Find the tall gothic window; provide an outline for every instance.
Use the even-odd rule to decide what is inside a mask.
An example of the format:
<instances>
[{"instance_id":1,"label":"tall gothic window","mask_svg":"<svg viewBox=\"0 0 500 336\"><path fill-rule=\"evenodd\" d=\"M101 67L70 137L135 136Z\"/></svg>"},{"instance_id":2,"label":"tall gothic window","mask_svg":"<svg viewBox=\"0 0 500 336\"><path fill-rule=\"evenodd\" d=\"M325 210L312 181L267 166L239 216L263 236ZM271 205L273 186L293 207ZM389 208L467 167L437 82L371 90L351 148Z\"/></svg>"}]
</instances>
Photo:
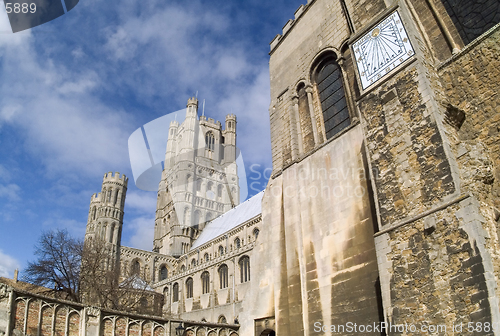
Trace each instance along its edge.
<instances>
[{"instance_id":1,"label":"tall gothic window","mask_svg":"<svg viewBox=\"0 0 500 336\"><path fill-rule=\"evenodd\" d=\"M210 276L208 272L206 271L204 272L203 272L201 276L202 284L202 293L204 294L209 293L210 289Z\"/></svg>"},{"instance_id":2,"label":"tall gothic window","mask_svg":"<svg viewBox=\"0 0 500 336\"><path fill-rule=\"evenodd\" d=\"M259 230L258 228L255 228L253 231L254 238L257 239L260 231Z\"/></svg>"},{"instance_id":3,"label":"tall gothic window","mask_svg":"<svg viewBox=\"0 0 500 336\"><path fill-rule=\"evenodd\" d=\"M199 177L196 181L196 191L201 191L202 181L201 177L200 179Z\"/></svg>"},{"instance_id":4,"label":"tall gothic window","mask_svg":"<svg viewBox=\"0 0 500 336\"><path fill-rule=\"evenodd\" d=\"M114 234L115 228L115 223L112 223L110 227L109 243L113 243Z\"/></svg>"},{"instance_id":5,"label":"tall gothic window","mask_svg":"<svg viewBox=\"0 0 500 336\"><path fill-rule=\"evenodd\" d=\"M199 210L196 210L194 214L194 220L193 224L196 226L200 224L200 222L201 214Z\"/></svg>"},{"instance_id":6,"label":"tall gothic window","mask_svg":"<svg viewBox=\"0 0 500 336\"><path fill-rule=\"evenodd\" d=\"M241 242L239 238L236 238L234 242L236 250L237 248L238 250L241 246Z\"/></svg>"},{"instance_id":7,"label":"tall gothic window","mask_svg":"<svg viewBox=\"0 0 500 336\"><path fill-rule=\"evenodd\" d=\"M178 283L174 283L173 288L173 302L178 302L179 300L179 287Z\"/></svg>"},{"instance_id":8,"label":"tall gothic window","mask_svg":"<svg viewBox=\"0 0 500 336\"><path fill-rule=\"evenodd\" d=\"M218 247L219 256L222 256L224 253L224 248L222 245Z\"/></svg>"},{"instance_id":9,"label":"tall gothic window","mask_svg":"<svg viewBox=\"0 0 500 336\"><path fill-rule=\"evenodd\" d=\"M196 259L193 258L191 262L191 266L193 269L196 265Z\"/></svg>"},{"instance_id":10,"label":"tall gothic window","mask_svg":"<svg viewBox=\"0 0 500 336\"><path fill-rule=\"evenodd\" d=\"M167 279L168 275L168 270L166 266L164 265L163 265L160 270L160 275L159 277L160 281Z\"/></svg>"},{"instance_id":11,"label":"tall gothic window","mask_svg":"<svg viewBox=\"0 0 500 336\"><path fill-rule=\"evenodd\" d=\"M132 263L131 273L137 275L140 273L140 262L138 260L134 260Z\"/></svg>"},{"instance_id":12,"label":"tall gothic window","mask_svg":"<svg viewBox=\"0 0 500 336\"><path fill-rule=\"evenodd\" d=\"M192 298L193 296L193 280L190 276L186 281L186 297L188 298Z\"/></svg>"},{"instance_id":13,"label":"tall gothic window","mask_svg":"<svg viewBox=\"0 0 500 336\"><path fill-rule=\"evenodd\" d=\"M239 261L240 273L240 277L241 283L248 282L246 281L250 281L250 261L248 256L242 256Z\"/></svg>"},{"instance_id":14,"label":"tall gothic window","mask_svg":"<svg viewBox=\"0 0 500 336\"><path fill-rule=\"evenodd\" d=\"M219 277L220 289L223 289L228 287L228 266L225 264L224 264L220 266L218 272L219 273Z\"/></svg>"},{"instance_id":15,"label":"tall gothic window","mask_svg":"<svg viewBox=\"0 0 500 336\"><path fill-rule=\"evenodd\" d=\"M206 146L210 151L214 151L215 145L215 138L212 132L210 131L206 133L206 139L205 137L206 142Z\"/></svg>"},{"instance_id":16,"label":"tall gothic window","mask_svg":"<svg viewBox=\"0 0 500 336\"><path fill-rule=\"evenodd\" d=\"M321 62L316 71L316 83L322 110L325 128L325 134L327 139L329 139L350 125L350 119L344 89L342 74L340 67L336 61L335 57L330 57Z\"/></svg>"},{"instance_id":17,"label":"tall gothic window","mask_svg":"<svg viewBox=\"0 0 500 336\"><path fill-rule=\"evenodd\" d=\"M485 32L500 22L500 2L497 0L442 0L443 4L457 29L465 45L468 44Z\"/></svg>"}]
</instances>

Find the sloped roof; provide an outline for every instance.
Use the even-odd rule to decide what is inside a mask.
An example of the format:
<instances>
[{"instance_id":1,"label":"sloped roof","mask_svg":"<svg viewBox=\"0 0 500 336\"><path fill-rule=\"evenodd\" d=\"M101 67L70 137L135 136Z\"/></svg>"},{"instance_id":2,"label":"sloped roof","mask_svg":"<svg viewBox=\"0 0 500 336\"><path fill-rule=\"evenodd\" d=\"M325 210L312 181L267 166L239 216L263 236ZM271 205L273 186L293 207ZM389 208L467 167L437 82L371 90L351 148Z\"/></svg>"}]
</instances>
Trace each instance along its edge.
<instances>
[{"instance_id":1,"label":"sloped roof","mask_svg":"<svg viewBox=\"0 0 500 336\"><path fill-rule=\"evenodd\" d=\"M139 277L138 275L134 274L119 284L119 287L124 288L131 288L141 290L153 291L153 289L148 285L146 281Z\"/></svg>"},{"instance_id":2,"label":"sloped roof","mask_svg":"<svg viewBox=\"0 0 500 336\"><path fill-rule=\"evenodd\" d=\"M262 191L231 210L211 221L203 230L198 238L194 242L190 250L192 250L225 233L254 217L262 213L261 204L264 191Z\"/></svg>"}]
</instances>

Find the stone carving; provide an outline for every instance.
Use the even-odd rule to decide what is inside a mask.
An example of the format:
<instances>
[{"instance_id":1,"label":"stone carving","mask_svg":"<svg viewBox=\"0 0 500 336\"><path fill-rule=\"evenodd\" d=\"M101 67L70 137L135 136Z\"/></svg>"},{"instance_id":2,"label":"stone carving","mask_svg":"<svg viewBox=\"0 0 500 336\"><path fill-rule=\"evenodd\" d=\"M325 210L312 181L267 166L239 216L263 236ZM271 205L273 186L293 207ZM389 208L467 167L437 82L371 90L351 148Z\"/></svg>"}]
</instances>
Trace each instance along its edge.
<instances>
[{"instance_id":1,"label":"stone carving","mask_svg":"<svg viewBox=\"0 0 500 336\"><path fill-rule=\"evenodd\" d=\"M10 291L11 293L11 288L5 284L1 284L0 282L0 300L2 300L9 297Z\"/></svg>"},{"instance_id":2,"label":"stone carving","mask_svg":"<svg viewBox=\"0 0 500 336\"><path fill-rule=\"evenodd\" d=\"M89 316L98 317L100 312L99 308L95 307L87 307L86 310L87 315Z\"/></svg>"}]
</instances>

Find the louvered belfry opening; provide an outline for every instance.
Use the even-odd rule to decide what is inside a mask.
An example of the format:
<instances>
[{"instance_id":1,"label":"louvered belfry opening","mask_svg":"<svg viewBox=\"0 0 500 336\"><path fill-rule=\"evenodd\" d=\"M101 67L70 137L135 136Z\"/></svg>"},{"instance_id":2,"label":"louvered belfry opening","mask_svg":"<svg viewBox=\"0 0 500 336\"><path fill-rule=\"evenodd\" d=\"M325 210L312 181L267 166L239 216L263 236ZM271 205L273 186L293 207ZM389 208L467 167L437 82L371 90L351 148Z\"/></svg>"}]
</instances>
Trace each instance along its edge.
<instances>
[{"instance_id":1,"label":"louvered belfry opening","mask_svg":"<svg viewBox=\"0 0 500 336\"><path fill-rule=\"evenodd\" d=\"M443 4L457 29L465 45L466 45L500 22L500 0L442 0Z\"/></svg>"},{"instance_id":2,"label":"louvered belfry opening","mask_svg":"<svg viewBox=\"0 0 500 336\"><path fill-rule=\"evenodd\" d=\"M316 80L325 126L325 130L326 138L329 139L350 125L350 118L344 90L342 74L340 67L333 57L322 62L319 66L317 71Z\"/></svg>"}]
</instances>

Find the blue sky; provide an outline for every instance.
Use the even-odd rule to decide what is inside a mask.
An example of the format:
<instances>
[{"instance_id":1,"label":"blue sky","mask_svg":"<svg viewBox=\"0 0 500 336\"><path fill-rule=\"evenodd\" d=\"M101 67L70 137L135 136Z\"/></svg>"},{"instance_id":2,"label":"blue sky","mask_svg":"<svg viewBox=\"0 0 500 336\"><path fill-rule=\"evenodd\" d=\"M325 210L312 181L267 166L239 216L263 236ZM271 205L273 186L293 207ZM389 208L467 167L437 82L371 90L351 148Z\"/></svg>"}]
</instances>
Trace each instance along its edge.
<instances>
[{"instance_id":1,"label":"blue sky","mask_svg":"<svg viewBox=\"0 0 500 336\"><path fill-rule=\"evenodd\" d=\"M238 144L244 155L249 183L255 182L249 190L251 195L265 187L265 181L249 169L263 172L271 166L268 106L270 102L268 63L269 43L296 10L306 0L191 1L123 0L118 3L101 0L82 0L72 11L53 21L28 31L12 34L4 7L0 5L0 276L12 276L14 269L25 267L27 261L34 259L33 248L43 230L65 228L76 238L84 235L91 195L100 191L103 173L119 171L130 177L126 202L122 245L151 250L157 193L141 191L133 185L127 146L128 136L140 126L165 114L184 108L188 98L198 92L198 98L206 101L205 114L218 120L232 112L238 116Z\"/></svg>"}]
</instances>

